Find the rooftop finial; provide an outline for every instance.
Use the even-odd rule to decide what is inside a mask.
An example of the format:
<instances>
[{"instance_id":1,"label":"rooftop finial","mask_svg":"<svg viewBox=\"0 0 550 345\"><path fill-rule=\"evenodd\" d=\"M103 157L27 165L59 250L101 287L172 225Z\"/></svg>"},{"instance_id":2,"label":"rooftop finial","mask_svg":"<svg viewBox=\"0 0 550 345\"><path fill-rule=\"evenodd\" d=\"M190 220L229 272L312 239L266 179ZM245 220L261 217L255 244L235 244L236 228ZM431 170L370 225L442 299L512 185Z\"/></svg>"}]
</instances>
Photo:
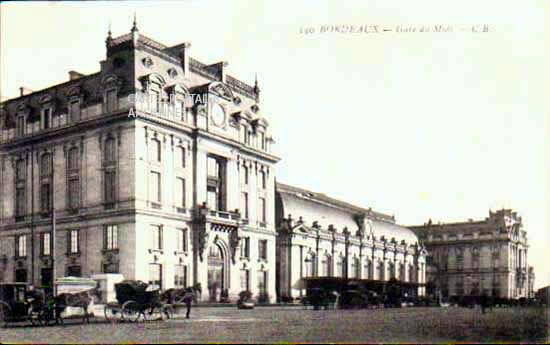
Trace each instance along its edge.
<instances>
[{"instance_id":1,"label":"rooftop finial","mask_svg":"<svg viewBox=\"0 0 550 345\"><path fill-rule=\"evenodd\" d=\"M111 38L112 37L111 26L111 20L109 20L108 31L108 38Z\"/></svg>"},{"instance_id":2,"label":"rooftop finial","mask_svg":"<svg viewBox=\"0 0 550 345\"><path fill-rule=\"evenodd\" d=\"M133 26L131 31L133 32L135 31L139 31L137 27L137 16L135 11L134 13L134 17Z\"/></svg>"},{"instance_id":3,"label":"rooftop finial","mask_svg":"<svg viewBox=\"0 0 550 345\"><path fill-rule=\"evenodd\" d=\"M255 73L255 77L254 90L256 93L259 93L260 89L259 90L258 80L257 73Z\"/></svg>"}]
</instances>

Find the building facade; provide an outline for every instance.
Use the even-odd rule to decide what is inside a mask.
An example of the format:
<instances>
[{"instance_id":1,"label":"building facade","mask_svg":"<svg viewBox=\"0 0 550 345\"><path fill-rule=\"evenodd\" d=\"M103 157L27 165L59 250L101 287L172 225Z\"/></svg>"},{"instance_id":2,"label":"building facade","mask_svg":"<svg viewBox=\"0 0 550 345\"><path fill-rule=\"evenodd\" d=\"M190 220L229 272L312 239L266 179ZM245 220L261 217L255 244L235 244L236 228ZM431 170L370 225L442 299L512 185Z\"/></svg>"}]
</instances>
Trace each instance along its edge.
<instances>
[{"instance_id":1,"label":"building facade","mask_svg":"<svg viewBox=\"0 0 550 345\"><path fill-rule=\"evenodd\" d=\"M29 92L22 88L20 97L2 102L0 117L0 281L25 281L40 285L48 285L54 276L89 276L96 273L122 273L126 279L137 279L159 285L163 289L201 284L203 300L218 300L225 289L232 298L246 288L256 295L267 294L272 301L275 297L275 269L274 164L280 159L271 153L273 140L267 122L259 108L259 87L246 84L227 74L227 63L204 64L190 57L190 43L169 47L140 34L135 21L130 33L114 38L109 34L106 40L106 59L100 62L100 71L86 76L71 70L69 81L35 92Z\"/></svg>"},{"instance_id":2,"label":"building facade","mask_svg":"<svg viewBox=\"0 0 550 345\"><path fill-rule=\"evenodd\" d=\"M534 271L528 264L528 247L527 234L523 227L521 218L517 213L507 209L494 212L489 211L489 216L484 220L442 224L432 224L431 221L421 226L413 226L409 227L427 247L429 254L429 266L427 280L439 291L443 297L487 294L485 295L507 298L533 297Z\"/></svg>"},{"instance_id":3,"label":"building facade","mask_svg":"<svg viewBox=\"0 0 550 345\"><path fill-rule=\"evenodd\" d=\"M426 258L427 252L412 231L396 224L394 217L359 207L334 199L322 194L283 184L277 183L276 188L277 266L277 285L278 295L283 298L290 297L295 298L305 294L301 279L309 277L337 277L387 281L393 278L403 282L417 283L419 288L414 292L421 296L425 294Z\"/></svg>"}]
</instances>

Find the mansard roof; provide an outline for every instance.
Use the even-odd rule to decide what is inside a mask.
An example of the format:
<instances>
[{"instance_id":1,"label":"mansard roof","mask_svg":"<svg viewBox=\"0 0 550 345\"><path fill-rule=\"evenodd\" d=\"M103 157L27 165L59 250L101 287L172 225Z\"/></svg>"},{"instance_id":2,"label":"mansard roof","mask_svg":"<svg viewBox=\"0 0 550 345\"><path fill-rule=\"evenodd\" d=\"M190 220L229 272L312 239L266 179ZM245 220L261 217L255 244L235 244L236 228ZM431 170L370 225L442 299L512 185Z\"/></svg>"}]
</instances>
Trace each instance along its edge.
<instances>
[{"instance_id":1,"label":"mansard roof","mask_svg":"<svg viewBox=\"0 0 550 345\"><path fill-rule=\"evenodd\" d=\"M84 102L90 104L101 101L102 94L101 91L101 72L98 72L51 86L41 90L25 95L7 100L2 103L4 109L5 123L6 128L15 128L15 119L18 110L22 107L27 107L29 111L30 120L36 120L38 112L44 102L51 102L54 107L58 106L62 106L68 101L70 97L74 95L76 90L84 96Z\"/></svg>"},{"instance_id":2,"label":"mansard roof","mask_svg":"<svg viewBox=\"0 0 550 345\"><path fill-rule=\"evenodd\" d=\"M390 242L393 238L398 243L404 240L407 244L411 245L418 242L417 236L410 230L396 224L393 217L367 209L339 200L329 197L321 193L317 193L277 182L276 187L278 212L276 216L285 218L290 215L294 221L301 221L306 230L311 230L315 221L322 229L327 230L331 225L335 228L337 233L341 233L345 227L351 234L355 234L359 228L363 225L365 235L373 234L378 241L383 237Z\"/></svg>"}]
</instances>

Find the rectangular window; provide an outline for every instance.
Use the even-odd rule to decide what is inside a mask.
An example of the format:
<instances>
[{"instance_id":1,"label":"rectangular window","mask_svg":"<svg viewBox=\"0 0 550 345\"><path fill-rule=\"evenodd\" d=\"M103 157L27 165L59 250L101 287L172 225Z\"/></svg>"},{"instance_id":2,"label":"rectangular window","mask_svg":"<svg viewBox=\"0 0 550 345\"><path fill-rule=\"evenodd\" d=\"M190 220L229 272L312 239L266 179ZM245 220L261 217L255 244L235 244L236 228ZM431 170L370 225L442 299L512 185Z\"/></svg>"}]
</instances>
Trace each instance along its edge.
<instances>
[{"instance_id":1,"label":"rectangular window","mask_svg":"<svg viewBox=\"0 0 550 345\"><path fill-rule=\"evenodd\" d=\"M209 186L207 190L207 204L209 208L213 209L217 209L217 195L216 188L211 186Z\"/></svg>"},{"instance_id":2,"label":"rectangular window","mask_svg":"<svg viewBox=\"0 0 550 345\"><path fill-rule=\"evenodd\" d=\"M177 251L180 252L187 252L188 250L188 237L187 239L188 234L187 229L176 229L176 233L177 237L176 239L177 243Z\"/></svg>"},{"instance_id":3,"label":"rectangular window","mask_svg":"<svg viewBox=\"0 0 550 345\"><path fill-rule=\"evenodd\" d=\"M207 191L208 197L207 201L210 208L215 210L224 211L226 210L226 159L221 157L209 156L207 158Z\"/></svg>"},{"instance_id":4,"label":"rectangular window","mask_svg":"<svg viewBox=\"0 0 550 345\"><path fill-rule=\"evenodd\" d=\"M208 163L207 161L208 167L208 176L211 177L217 178L219 174L219 164L215 157L208 157Z\"/></svg>"},{"instance_id":5,"label":"rectangular window","mask_svg":"<svg viewBox=\"0 0 550 345\"><path fill-rule=\"evenodd\" d=\"M259 258L262 259L267 260L267 240L259 240L258 242L258 246Z\"/></svg>"},{"instance_id":6,"label":"rectangular window","mask_svg":"<svg viewBox=\"0 0 550 345\"><path fill-rule=\"evenodd\" d=\"M45 108L43 111L43 119L44 129L46 129L50 128L50 121L51 109L49 108Z\"/></svg>"},{"instance_id":7,"label":"rectangular window","mask_svg":"<svg viewBox=\"0 0 550 345\"><path fill-rule=\"evenodd\" d=\"M179 168L185 168L186 160L185 153L185 149L182 147L177 147L176 150L175 155L176 167Z\"/></svg>"},{"instance_id":8,"label":"rectangular window","mask_svg":"<svg viewBox=\"0 0 550 345\"><path fill-rule=\"evenodd\" d=\"M250 258L250 238L248 237L246 237L242 239L240 246L240 254L242 258Z\"/></svg>"},{"instance_id":9,"label":"rectangular window","mask_svg":"<svg viewBox=\"0 0 550 345\"><path fill-rule=\"evenodd\" d=\"M176 197L175 204L176 202L176 207L180 207L185 208L186 205L185 200L186 193L185 188L185 179L181 178L176 178L176 187L175 194L176 192Z\"/></svg>"},{"instance_id":10,"label":"rectangular window","mask_svg":"<svg viewBox=\"0 0 550 345\"><path fill-rule=\"evenodd\" d=\"M150 102L151 100L150 108L152 111L158 113L160 110L160 92L157 90L151 89L149 90L150 96Z\"/></svg>"},{"instance_id":11,"label":"rectangular window","mask_svg":"<svg viewBox=\"0 0 550 345\"><path fill-rule=\"evenodd\" d=\"M79 247L80 241L79 230L70 230L68 233L68 253L79 253Z\"/></svg>"},{"instance_id":12,"label":"rectangular window","mask_svg":"<svg viewBox=\"0 0 550 345\"><path fill-rule=\"evenodd\" d=\"M74 209L78 209L80 204L80 189L79 180L74 178L69 180L69 184L68 188L69 192L69 208Z\"/></svg>"},{"instance_id":13,"label":"rectangular window","mask_svg":"<svg viewBox=\"0 0 550 345\"><path fill-rule=\"evenodd\" d=\"M25 188L23 187L17 187L16 190L16 216L19 217L24 215L25 213Z\"/></svg>"},{"instance_id":14,"label":"rectangular window","mask_svg":"<svg viewBox=\"0 0 550 345\"><path fill-rule=\"evenodd\" d=\"M161 201L161 177L160 173L152 171L151 170L150 179L150 197L151 201L160 203Z\"/></svg>"},{"instance_id":15,"label":"rectangular window","mask_svg":"<svg viewBox=\"0 0 550 345\"><path fill-rule=\"evenodd\" d=\"M260 221L265 224L266 222L267 217L266 212L266 202L265 198L261 198L263 197L259 198L260 217Z\"/></svg>"},{"instance_id":16,"label":"rectangular window","mask_svg":"<svg viewBox=\"0 0 550 345\"><path fill-rule=\"evenodd\" d=\"M40 195L41 211L44 212L49 212L50 210L51 191L49 183L43 183L41 186Z\"/></svg>"},{"instance_id":17,"label":"rectangular window","mask_svg":"<svg viewBox=\"0 0 550 345\"><path fill-rule=\"evenodd\" d=\"M25 117L23 116L18 116L17 121L17 133L16 131L17 136L23 136L25 133Z\"/></svg>"},{"instance_id":18,"label":"rectangular window","mask_svg":"<svg viewBox=\"0 0 550 345\"><path fill-rule=\"evenodd\" d=\"M244 136L244 140L245 144L249 144L250 140L250 133L246 127L243 127Z\"/></svg>"},{"instance_id":19,"label":"rectangular window","mask_svg":"<svg viewBox=\"0 0 550 345\"><path fill-rule=\"evenodd\" d=\"M25 269L16 269L15 272L15 281L18 282L27 282L27 270ZM24 296L22 296L18 298L21 302L22 301L24 300Z\"/></svg>"},{"instance_id":20,"label":"rectangular window","mask_svg":"<svg viewBox=\"0 0 550 345\"><path fill-rule=\"evenodd\" d=\"M265 150L265 134L262 132L260 132L261 148L263 150Z\"/></svg>"},{"instance_id":21,"label":"rectangular window","mask_svg":"<svg viewBox=\"0 0 550 345\"><path fill-rule=\"evenodd\" d=\"M118 249L118 226L116 225L108 225L104 227L104 248L105 250L109 250Z\"/></svg>"},{"instance_id":22,"label":"rectangular window","mask_svg":"<svg viewBox=\"0 0 550 345\"><path fill-rule=\"evenodd\" d=\"M248 168L249 167L243 166L241 170L242 172L242 184L243 182L246 186L248 184L248 180L249 176Z\"/></svg>"},{"instance_id":23,"label":"rectangular window","mask_svg":"<svg viewBox=\"0 0 550 345\"><path fill-rule=\"evenodd\" d=\"M162 265L160 264L149 264L149 279L148 283L152 285L155 285L162 289Z\"/></svg>"},{"instance_id":24,"label":"rectangular window","mask_svg":"<svg viewBox=\"0 0 550 345\"><path fill-rule=\"evenodd\" d=\"M258 283L258 289L259 293L264 294L267 292L267 272L263 271L258 271L258 277L257 275Z\"/></svg>"},{"instance_id":25,"label":"rectangular window","mask_svg":"<svg viewBox=\"0 0 550 345\"><path fill-rule=\"evenodd\" d=\"M241 285L241 290L248 291L250 286L249 283L250 279L249 274L249 270L241 270L240 273L241 273L240 277Z\"/></svg>"},{"instance_id":26,"label":"rectangular window","mask_svg":"<svg viewBox=\"0 0 550 345\"><path fill-rule=\"evenodd\" d=\"M152 248L150 249L157 250L162 250L163 246L162 233L162 227L160 226L152 226L151 228L152 236L151 240Z\"/></svg>"},{"instance_id":27,"label":"rectangular window","mask_svg":"<svg viewBox=\"0 0 550 345\"><path fill-rule=\"evenodd\" d=\"M23 159L19 159L16 163L16 180L19 181L25 181L26 173L26 165L24 160Z\"/></svg>"},{"instance_id":28,"label":"rectangular window","mask_svg":"<svg viewBox=\"0 0 550 345\"><path fill-rule=\"evenodd\" d=\"M106 94L106 111L108 112L112 112L116 110L117 108L117 94L116 90L108 90Z\"/></svg>"},{"instance_id":29,"label":"rectangular window","mask_svg":"<svg viewBox=\"0 0 550 345\"><path fill-rule=\"evenodd\" d=\"M16 248L15 246L16 252L16 257L26 257L27 253L26 252L26 235L18 235L20 236L16 236Z\"/></svg>"},{"instance_id":30,"label":"rectangular window","mask_svg":"<svg viewBox=\"0 0 550 345\"><path fill-rule=\"evenodd\" d=\"M79 166L79 149L77 148L73 148L69 150L68 157L68 169L71 171L78 170Z\"/></svg>"},{"instance_id":31,"label":"rectangular window","mask_svg":"<svg viewBox=\"0 0 550 345\"><path fill-rule=\"evenodd\" d=\"M187 266L183 265L175 265L175 269L174 282L175 288L183 288L187 287Z\"/></svg>"},{"instance_id":32,"label":"rectangular window","mask_svg":"<svg viewBox=\"0 0 550 345\"><path fill-rule=\"evenodd\" d=\"M111 204L110 203L115 203L115 197L116 187L115 180L116 176L115 171L106 171L105 174L105 203Z\"/></svg>"},{"instance_id":33,"label":"rectangular window","mask_svg":"<svg viewBox=\"0 0 550 345\"><path fill-rule=\"evenodd\" d=\"M154 139L150 141L149 146L149 156L151 161L154 162L161 162L162 157L161 156L162 152L161 148L162 148L161 144L159 140Z\"/></svg>"},{"instance_id":34,"label":"rectangular window","mask_svg":"<svg viewBox=\"0 0 550 345\"><path fill-rule=\"evenodd\" d=\"M241 195L241 211L244 217L244 219L248 219L249 218L248 205L248 193L246 192L242 192Z\"/></svg>"},{"instance_id":35,"label":"rectangular window","mask_svg":"<svg viewBox=\"0 0 550 345\"><path fill-rule=\"evenodd\" d=\"M51 255L51 234L47 232L41 234L41 255L43 256L47 256Z\"/></svg>"},{"instance_id":36,"label":"rectangular window","mask_svg":"<svg viewBox=\"0 0 550 345\"><path fill-rule=\"evenodd\" d=\"M266 173L262 171L260 175L261 175L261 187L262 189L266 189L267 183Z\"/></svg>"},{"instance_id":37,"label":"rectangular window","mask_svg":"<svg viewBox=\"0 0 550 345\"><path fill-rule=\"evenodd\" d=\"M73 123L80 121L80 101L78 100L74 100L70 102L69 107L69 113L70 121Z\"/></svg>"}]
</instances>

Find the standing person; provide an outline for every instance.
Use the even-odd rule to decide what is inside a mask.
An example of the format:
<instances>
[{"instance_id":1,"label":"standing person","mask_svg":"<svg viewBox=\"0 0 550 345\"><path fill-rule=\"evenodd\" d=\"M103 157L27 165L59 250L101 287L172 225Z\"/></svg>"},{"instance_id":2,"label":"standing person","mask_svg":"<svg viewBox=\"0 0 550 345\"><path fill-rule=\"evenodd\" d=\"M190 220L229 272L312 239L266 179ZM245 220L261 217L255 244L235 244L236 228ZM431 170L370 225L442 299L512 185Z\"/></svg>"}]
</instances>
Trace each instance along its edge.
<instances>
[{"instance_id":1,"label":"standing person","mask_svg":"<svg viewBox=\"0 0 550 345\"><path fill-rule=\"evenodd\" d=\"M191 307L193 299L193 294L192 289L188 287L186 290L185 295L184 293L183 301L186 305L187 310L186 314L186 318L189 319L190 315Z\"/></svg>"},{"instance_id":2,"label":"standing person","mask_svg":"<svg viewBox=\"0 0 550 345\"><path fill-rule=\"evenodd\" d=\"M482 314L485 314L485 310L488 304L488 299L486 293L484 292L481 297L481 301L480 302L481 306L481 310Z\"/></svg>"}]
</instances>

